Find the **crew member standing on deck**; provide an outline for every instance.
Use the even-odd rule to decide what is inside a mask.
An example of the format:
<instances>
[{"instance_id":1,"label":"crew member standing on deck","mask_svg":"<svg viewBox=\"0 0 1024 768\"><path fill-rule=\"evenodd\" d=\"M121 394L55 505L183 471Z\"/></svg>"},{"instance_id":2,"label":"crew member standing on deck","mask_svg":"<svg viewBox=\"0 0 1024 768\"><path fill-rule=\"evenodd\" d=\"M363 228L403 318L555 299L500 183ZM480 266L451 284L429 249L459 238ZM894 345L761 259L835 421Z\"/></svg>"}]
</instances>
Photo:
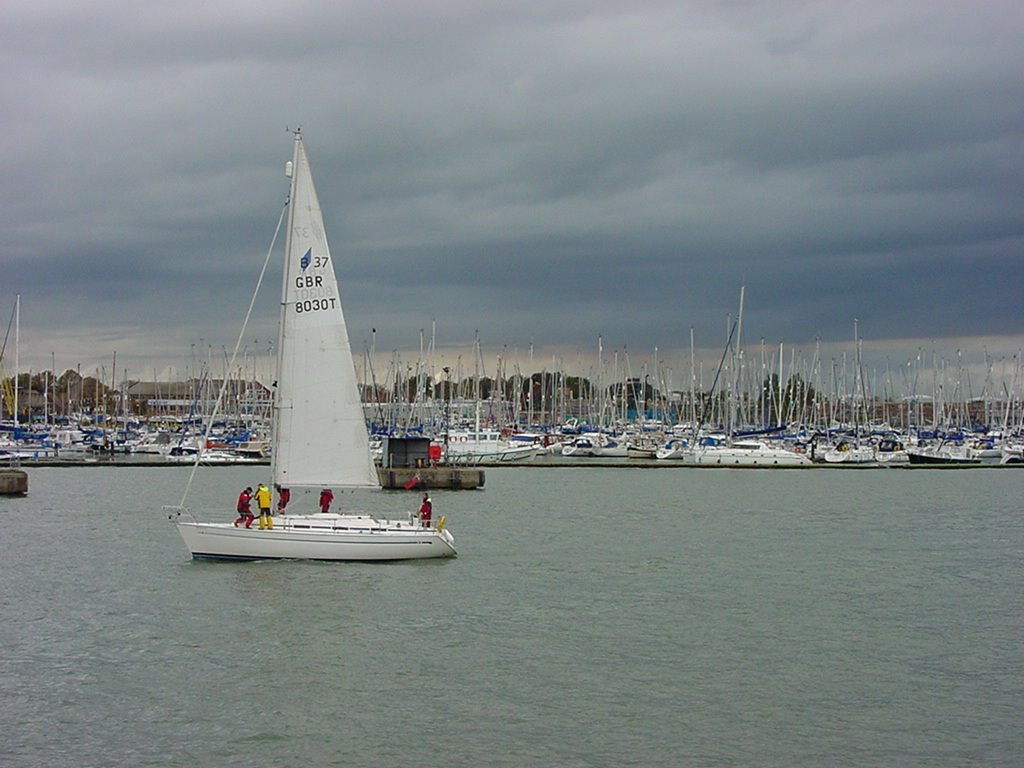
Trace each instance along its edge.
<instances>
[{"instance_id":1,"label":"crew member standing on deck","mask_svg":"<svg viewBox=\"0 0 1024 768\"><path fill-rule=\"evenodd\" d=\"M278 494L277 513L281 515L285 514L285 509L290 499L290 489L281 487L279 484L275 484L275 488Z\"/></svg>"},{"instance_id":2,"label":"crew member standing on deck","mask_svg":"<svg viewBox=\"0 0 1024 768\"><path fill-rule=\"evenodd\" d=\"M251 510L251 501L252 487L247 487L241 491L236 504L236 509L239 516L233 523L236 528L240 523L244 522L246 528L250 528L254 517Z\"/></svg>"},{"instance_id":3,"label":"crew member standing on deck","mask_svg":"<svg viewBox=\"0 0 1024 768\"><path fill-rule=\"evenodd\" d=\"M270 511L272 496L269 488L265 483L260 483L257 488L256 495L256 501L259 508L260 516L259 529L273 529L273 523Z\"/></svg>"},{"instance_id":4,"label":"crew member standing on deck","mask_svg":"<svg viewBox=\"0 0 1024 768\"><path fill-rule=\"evenodd\" d=\"M428 494L424 493L423 500L419 512L422 527L427 528L431 527L432 515L432 502Z\"/></svg>"},{"instance_id":5,"label":"crew member standing on deck","mask_svg":"<svg viewBox=\"0 0 1024 768\"><path fill-rule=\"evenodd\" d=\"M329 489L326 488L322 490L320 497L320 505L321 513L325 514L329 512L330 506L334 498L333 492Z\"/></svg>"}]
</instances>

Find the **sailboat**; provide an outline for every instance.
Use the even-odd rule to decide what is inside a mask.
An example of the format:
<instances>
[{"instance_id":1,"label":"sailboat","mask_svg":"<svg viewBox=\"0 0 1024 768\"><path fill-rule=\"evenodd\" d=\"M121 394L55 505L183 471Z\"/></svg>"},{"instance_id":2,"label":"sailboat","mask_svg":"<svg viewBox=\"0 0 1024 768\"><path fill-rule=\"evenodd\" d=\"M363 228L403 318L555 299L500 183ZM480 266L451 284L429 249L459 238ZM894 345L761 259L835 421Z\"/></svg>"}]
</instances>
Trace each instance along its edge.
<instances>
[{"instance_id":1,"label":"sailboat","mask_svg":"<svg viewBox=\"0 0 1024 768\"><path fill-rule=\"evenodd\" d=\"M292 497L316 497L321 489L381 488L371 454L348 334L320 209L301 132L295 131L294 158L285 168L291 179L279 329L278 374L274 396L270 486L290 489ZM453 535L444 528L444 517L424 528L413 514L401 519L382 519L367 513L314 512L307 514L274 514L271 529L237 527L231 522L200 522L183 502L169 515L194 559L294 559L373 561L450 557L456 554Z\"/></svg>"},{"instance_id":2,"label":"sailboat","mask_svg":"<svg viewBox=\"0 0 1024 768\"><path fill-rule=\"evenodd\" d=\"M862 443L861 435L862 425L862 408L867 399L866 389L864 385L861 357L861 341L858 330L858 320L854 318L854 336L856 355L855 380L851 408L853 413L854 427L853 441L841 439L823 454L823 461L832 464L859 465L874 465L876 461L875 446L867 442Z\"/></svg>"},{"instance_id":3,"label":"sailboat","mask_svg":"<svg viewBox=\"0 0 1024 768\"><path fill-rule=\"evenodd\" d=\"M734 439L734 426L737 407L735 403L729 406L729 428L724 440L712 435L700 436L701 425L706 422L707 409L712 402L709 398L700 420L694 425L692 433L693 448L679 456L689 463L701 465L726 466L758 466L789 467L810 465L811 461L807 456L781 445L773 445L763 440L748 437L741 439ZM743 347L742 335L745 286L741 285L738 317L731 329L712 386L714 390L731 346L734 333L737 340L734 356L735 376L734 392L739 393L742 367Z\"/></svg>"}]
</instances>

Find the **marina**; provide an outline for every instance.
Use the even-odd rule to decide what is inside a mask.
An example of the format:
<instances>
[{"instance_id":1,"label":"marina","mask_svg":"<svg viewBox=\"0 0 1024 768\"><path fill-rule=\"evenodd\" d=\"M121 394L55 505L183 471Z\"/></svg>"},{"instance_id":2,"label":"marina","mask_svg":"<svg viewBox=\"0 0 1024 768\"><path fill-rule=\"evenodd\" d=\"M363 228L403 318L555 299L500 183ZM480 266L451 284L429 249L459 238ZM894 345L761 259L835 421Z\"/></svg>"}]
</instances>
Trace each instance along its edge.
<instances>
[{"instance_id":1,"label":"marina","mask_svg":"<svg viewBox=\"0 0 1024 768\"><path fill-rule=\"evenodd\" d=\"M624 466L645 467L713 467L803 469L871 469L961 467L1024 467L1024 439L1015 434L1004 439L958 433L957 439L896 437L889 431L864 437L855 452L845 447L845 437L826 443L813 436L753 440L745 438L730 441L722 436L705 438L702 444L692 446L688 439L656 433L621 433L618 439L625 449L603 450L597 444L610 438L594 431L582 438L553 431L539 438L539 433L509 433L498 443L481 444L479 454L467 448L445 461L444 437L417 437L437 452L407 465L397 464L383 454L382 441L372 441L377 471L386 488L403 484L416 475L465 478L448 486L482 487L483 468L505 466L528 467ZM176 456L152 451L118 450L34 450L35 442L27 442L17 452L0 450L0 460L28 466L72 467L79 466L155 467L198 463L204 466L229 465L270 466L270 451L263 448L259 454L223 447ZM642 440L650 447L645 450L631 450Z\"/></svg>"},{"instance_id":2,"label":"marina","mask_svg":"<svg viewBox=\"0 0 1024 768\"><path fill-rule=\"evenodd\" d=\"M433 338L413 364L396 358L381 381L365 363L360 377L346 335L344 345L354 420L363 420L374 462L382 471L399 468L386 453L389 441L422 440L420 468L496 466L507 463L608 462L663 462L685 466L804 468L815 466L868 468L1013 465L1024 464L1024 371L1021 357L1000 373L986 355L984 381L976 394L963 365L926 367L922 361L900 392L893 376L866 372L861 353L864 342L854 321L853 357L825 374L817 350L810 361L785 360L781 344L776 355L743 344L744 287L740 289L739 311L710 382L691 359L688 388L674 384L670 370L655 363L653 372L636 375L626 354L607 363L599 340L597 369L585 377L558 370L524 374L506 369L499 357L490 376L478 334L474 342L472 369L439 365ZM209 361L200 376L184 382L103 382L70 371L0 378L0 461L97 460L132 455L144 461L220 464L272 462L274 386L259 381L255 366L238 369L233 358L217 378ZM928 372L933 382L930 393L918 386ZM305 274L305 266L298 281L323 279Z\"/></svg>"},{"instance_id":3,"label":"marina","mask_svg":"<svg viewBox=\"0 0 1024 768\"><path fill-rule=\"evenodd\" d=\"M398 360L382 382L366 371L356 384L374 461L384 471L395 467L384 453L388 440L426 440L421 467L475 467L523 464L650 462L689 466L882 468L960 464L1016 466L1024 462L1024 375L1018 366L1000 377L992 370L977 395L951 373L933 374L935 389L927 395L914 388L900 395L888 381L879 393L865 387L861 375L836 375L830 386L810 384L820 373L792 363L783 386L781 359L771 369L765 357L758 369L771 371L765 380L729 373L744 369L744 347L730 346L713 381L683 390L673 383L667 370L635 377L626 363L583 377L562 371L488 376L481 352L475 371L438 370L429 350L414 365ZM87 463L268 463L272 454L271 387L254 377L216 377L207 369L200 378L177 382L122 382L119 387L68 371L60 376L47 373L6 378L0 404L0 461L64 464ZM946 392L965 392L953 399Z\"/></svg>"},{"instance_id":4,"label":"marina","mask_svg":"<svg viewBox=\"0 0 1024 768\"><path fill-rule=\"evenodd\" d=\"M464 480L449 484L464 487L483 487L486 471L501 467L519 470L554 468L637 468L666 470L679 469L767 469L808 471L879 470L979 469L1015 469L1024 467L1024 460L918 463L904 462L888 463L883 460L855 463L832 463L818 462L794 464L749 464L733 462L695 463L679 460L666 461L649 458L598 457L576 458L553 454L538 454L527 460L514 462L479 462L470 467L462 465L439 465L422 469L377 467L382 487L396 489L417 476L438 478L436 488L445 485L440 479L456 470L461 471ZM20 467L84 468L98 467L115 468L172 468L183 464L145 457L127 455L85 459L51 458L19 461ZM257 460L218 461L214 466L269 466L269 459Z\"/></svg>"}]
</instances>

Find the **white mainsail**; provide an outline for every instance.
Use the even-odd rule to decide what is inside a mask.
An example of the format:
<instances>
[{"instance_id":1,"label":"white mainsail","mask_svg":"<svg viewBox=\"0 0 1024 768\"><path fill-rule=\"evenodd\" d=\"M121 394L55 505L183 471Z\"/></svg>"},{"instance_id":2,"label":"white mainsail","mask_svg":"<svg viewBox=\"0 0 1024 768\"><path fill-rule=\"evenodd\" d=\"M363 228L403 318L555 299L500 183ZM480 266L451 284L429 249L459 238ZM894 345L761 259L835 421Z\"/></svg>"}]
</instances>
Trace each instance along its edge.
<instances>
[{"instance_id":1,"label":"white mainsail","mask_svg":"<svg viewBox=\"0 0 1024 768\"><path fill-rule=\"evenodd\" d=\"M320 208L301 134L296 132L293 162L278 349L278 373L275 395L272 481L284 487L379 487L379 480L372 460L350 343Z\"/></svg>"}]
</instances>

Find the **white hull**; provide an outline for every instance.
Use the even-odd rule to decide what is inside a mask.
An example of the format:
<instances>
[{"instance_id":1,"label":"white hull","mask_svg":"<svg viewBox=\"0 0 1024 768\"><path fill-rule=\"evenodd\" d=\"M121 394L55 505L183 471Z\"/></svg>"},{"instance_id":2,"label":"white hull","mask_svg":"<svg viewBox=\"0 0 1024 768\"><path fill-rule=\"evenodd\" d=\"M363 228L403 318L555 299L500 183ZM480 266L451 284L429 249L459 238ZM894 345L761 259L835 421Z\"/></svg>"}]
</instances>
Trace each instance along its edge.
<instances>
[{"instance_id":1,"label":"white hull","mask_svg":"<svg viewBox=\"0 0 1024 768\"><path fill-rule=\"evenodd\" d=\"M850 447L843 449L831 449L825 452L823 457L824 462L835 464L857 464L874 463L876 459L875 454L873 449L869 447Z\"/></svg>"},{"instance_id":2,"label":"white hull","mask_svg":"<svg viewBox=\"0 0 1024 768\"><path fill-rule=\"evenodd\" d=\"M265 559L302 559L336 561L379 561L451 557L456 554L453 537L448 531L419 527L411 521L380 520L364 515L317 514L306 516L290 516L274 517L274 529L258 530L256 521L250 529L228 523L208 523L176 519L176 527L194 559L209 559L260 560Z\"/></svg>"},{"instance_id":3,"label":"white hull","mask_svg":"<svg viewBox=\"0 0 1024 768\"><path fill-rule=\"evenodd\" d=\"M603 435L597 433L580 435L561 447L561 454L566 457L624 457L628 455L624 444L609 439Z\"/></svg>"},{"instance_id":4,"label":"white hull","mask_svg":"<svg viewBox=\"0 0 1024 768\"><path fill-rule=\"evenodd\" d=\"M199 464L217 464L256 463L260 459L250 456L246 456L228 451L216 450L203 450L198 459ZM168 454L163 457L165 461L172 463L195 463L197 459L195 453L186 453L177 455Z\"/></svg>"},{"instance_id":5,"label":"white hull","mask_svg":"<svg viewBox=\"0 0 1024 768\"><path fill-rule=\"evenodd\" d=\"M55 449L51 448L4 445L0 447L0 459L31 459L52 458L57 455Z\"/></svg>"},{"instance_id":6,"label":"white hull","mask_svg":"<svg viewBox=\"0 0 1024 768\"><path fill-rule=\"evenodd\" d=\"M775 448L761 445L756 447L742 447L735 445L731 447L706 447L694 449L688 460L695 464L733 466L812 466L812 461L808 456L782 448Z\"/></svg>"},{"instance_id":7,"label":"white hull","mask_svg":"<svg viewBox=\"0 0 1024 768\"><path fill-rule=\"evenodd\" d=\"M482 463L495 463L525 461L533 458L538 452L535 447L528 445L509 446L505 445L494 450L483 450L479 452L469 451L447 453L446 463L453 465L476 465Z\"/></svg>"},{"instance_id":8,"label":"white hull","mask_svg":"<svg viewBox=\"0 0 1024 768\"><path fill-rule=\"evenodd\" d=\"M909 464L909 456L905 450L888 452L880 451L874 456L877 463L885 465L904 464Z\"/></svg>"},{"instance_id":9,"label":"white hull","mask_svg":"<svg viewBox=\"0 0 1024 768\"><path fill-rule=\"evenodd\" d=\"M1002 446L1000 464L1009 464L1024 463L1024 444L1015 443L1013 444L1007 444Z\"/></svg>"},{"instance_id":10,"label":"white hull","mask_svg":"<svg viewBox=\"0 0 1024 768\"><path fill-rule=\"evenodd\" d=\"M686 440L675 438L668 441L656 451L655 456L657 460L679 460L684 461L692 459L693 451Z\"/></svg>"},{"instance_id":11,"label":"white hull","mask_svg":"<svg viewBox=\"0 0 1024 768\"><path fill-rule=\"evenodd\" d=\"M561 455L565 457L594 457L596 454L593 447L588 447L572 445L562 447Z\"/></svg>"},{"instance_id":12,"label":"white hull","mask_svg":"<svg viewBox=\"0 0 1024 768\"><path fill-rule=\"evenodd\" d=\"M531 459L538 454L538 448L531 446L516 445L505 447L497 453L497 460L503 462L521 461Z\"/></svg>"}]
</instances>

